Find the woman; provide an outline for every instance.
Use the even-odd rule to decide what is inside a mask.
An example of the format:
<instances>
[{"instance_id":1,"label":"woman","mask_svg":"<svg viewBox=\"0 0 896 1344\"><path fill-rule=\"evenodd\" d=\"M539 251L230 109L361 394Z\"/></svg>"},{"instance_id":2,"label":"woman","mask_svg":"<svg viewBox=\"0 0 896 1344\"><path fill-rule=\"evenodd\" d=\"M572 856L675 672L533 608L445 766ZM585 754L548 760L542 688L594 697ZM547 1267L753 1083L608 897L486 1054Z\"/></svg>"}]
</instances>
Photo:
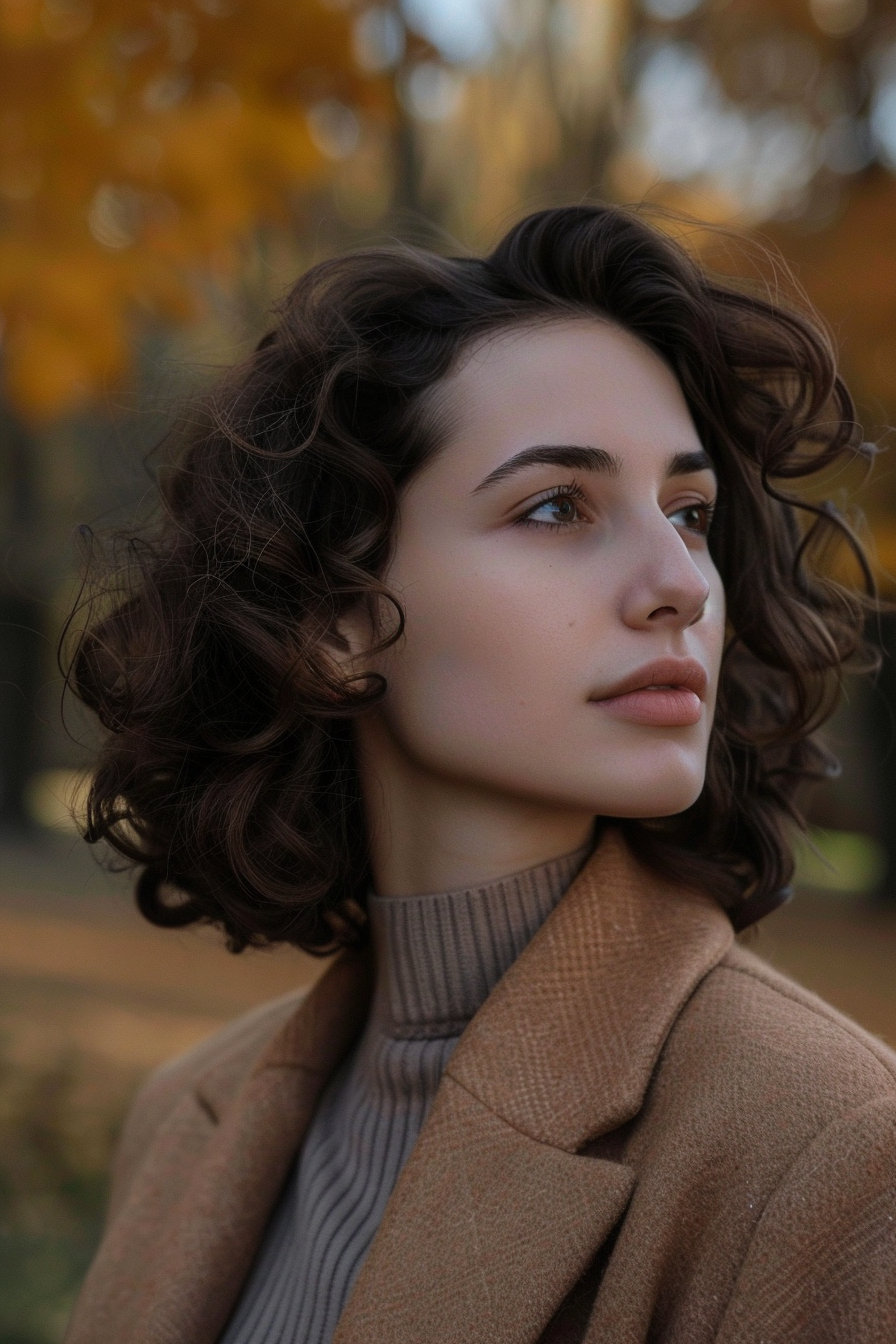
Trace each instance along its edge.
<instances>
[{"instance_id":1,"label":"woman","mask_svg":"<svg viewBox=\"0 0 896 1344\"><path fill-rule=\"evenodd\" d=\"M792 484L855 453L861 441L828 344L810 319L711 276L635 213L598 206L550 210L522 221L485 260L444 259L415 250L375 250L315 266L282 304L277 325L189 423L156 535L132 546L130 587L116 607L89 624L74 661L73 686L109 730L91 791L88 831L143 867L137 901L155 924L217 923L233 948L282 941L337 956L307 998L292 994L243 1018L152 1078L135 1103L118 1155L108 1228L70 1324L69 1344L389 1344L892 1341L896 1327L896 1055L736 943L734 935L786 898L795 789L827 764L811 735L832 709L843 664L861 652L862 601L814 571L811 556L846 527L826 507L798 503Z\"/></svg>"}]
</instances>

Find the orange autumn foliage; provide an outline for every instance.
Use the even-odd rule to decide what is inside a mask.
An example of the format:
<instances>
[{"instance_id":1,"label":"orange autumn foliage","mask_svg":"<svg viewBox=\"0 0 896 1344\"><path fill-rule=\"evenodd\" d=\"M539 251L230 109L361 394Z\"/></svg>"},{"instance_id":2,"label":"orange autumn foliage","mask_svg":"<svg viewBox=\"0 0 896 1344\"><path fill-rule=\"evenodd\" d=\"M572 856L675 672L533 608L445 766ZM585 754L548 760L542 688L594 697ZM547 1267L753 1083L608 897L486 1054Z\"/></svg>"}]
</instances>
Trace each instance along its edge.
<instances>
[{"instance_id":1,"label":"orange autumn foliage","mask_svg":"<svg viewBox=\"0 0 896 1344\"><path fill-rule=\"evenodd\" d=\"M178 322L197 313L200 275L233 271L241 244L262 221L286 221L294 196L324 180L333 156L348 151L357 115L388 120L391 108L389 85L363 74L352 58L352 13L327 7L319 0L180 0L179 5L137 0L0 0L0 310L4 326L2 361L5 392L21 412L34 419L48 418L81 404L127 369L134 325L139 316Z\"/></svg>"}]
</instances>

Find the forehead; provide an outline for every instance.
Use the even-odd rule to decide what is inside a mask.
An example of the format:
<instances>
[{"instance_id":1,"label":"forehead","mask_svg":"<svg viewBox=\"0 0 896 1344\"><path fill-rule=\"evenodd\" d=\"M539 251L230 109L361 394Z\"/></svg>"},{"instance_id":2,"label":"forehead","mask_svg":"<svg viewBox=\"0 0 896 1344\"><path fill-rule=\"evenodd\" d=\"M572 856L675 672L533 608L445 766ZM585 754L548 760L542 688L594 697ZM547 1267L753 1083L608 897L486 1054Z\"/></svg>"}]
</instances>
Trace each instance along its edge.
<instances>
[{"instance_id":1,"label":"forehead","mask_svg":"<svg viewBox=\"0 0 896 1344\"><path fill-rule=\"evenodd\" d=\"M445 380L438 394L453 427L450 440L485 457L514 451L534 443L589 444L622 453L653 451L665 460L669 447L699 447L699 439L677 378L657 353L629 332L608 321L583 317L548 320L491 334L470 349L457 369Z\"/></svg>"}]
</instances>

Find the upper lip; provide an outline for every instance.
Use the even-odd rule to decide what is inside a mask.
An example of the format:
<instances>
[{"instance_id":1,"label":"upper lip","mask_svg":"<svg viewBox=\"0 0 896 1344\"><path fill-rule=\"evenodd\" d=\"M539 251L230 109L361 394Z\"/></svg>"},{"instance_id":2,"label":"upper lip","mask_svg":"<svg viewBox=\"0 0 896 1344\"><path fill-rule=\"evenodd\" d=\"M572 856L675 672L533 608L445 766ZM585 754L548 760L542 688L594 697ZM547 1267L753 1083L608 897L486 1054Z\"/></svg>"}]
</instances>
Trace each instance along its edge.
<instances>
[{"instance_id":1,"label":"upper lip","mask_svg":"<svg viewBox=\"0 0 896 1344\"><path fill-rule=\"evenodd\" d=\"M590 697L594 700L610 699L645 688L662 686L691 690L703 701L707 688L707 674L701 664L694 658L665 657L646 664L632 672L608 689Z\"/></svg>"}]
</instances>

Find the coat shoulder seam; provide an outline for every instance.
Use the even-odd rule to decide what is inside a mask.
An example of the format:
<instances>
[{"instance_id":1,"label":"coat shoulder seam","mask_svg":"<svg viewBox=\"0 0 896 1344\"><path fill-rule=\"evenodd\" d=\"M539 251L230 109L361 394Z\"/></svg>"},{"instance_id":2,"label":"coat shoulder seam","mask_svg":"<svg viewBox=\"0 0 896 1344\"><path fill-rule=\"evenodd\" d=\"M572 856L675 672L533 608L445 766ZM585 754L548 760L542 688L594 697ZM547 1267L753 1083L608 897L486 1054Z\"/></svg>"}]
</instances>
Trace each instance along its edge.
<instances>
[{"instance_id":1,"label":"coat shoulder seam","mask_svg":"<svg viewBox=\"0 0 896 1344\"><path fill-rule=\"evenodd\" d=\"M740 975L762 986L771 993L792 1003L815 1017L819 1017L840 1030L844 1035L860 1046L864 1055L868 1056L884 1069L894 1085L896 1092L896 1064L877 1052L866 1037L865 1029L821 999L819 1005L806 1001L796 993L789 992L787 984L771 983L762 976L757 974L748 967L721 962L713 970ZM867 1033L875 1043L879 1043L883 1051L890 1051L886 1043L871 1034Z\"/></svg>"}]
</instances>

